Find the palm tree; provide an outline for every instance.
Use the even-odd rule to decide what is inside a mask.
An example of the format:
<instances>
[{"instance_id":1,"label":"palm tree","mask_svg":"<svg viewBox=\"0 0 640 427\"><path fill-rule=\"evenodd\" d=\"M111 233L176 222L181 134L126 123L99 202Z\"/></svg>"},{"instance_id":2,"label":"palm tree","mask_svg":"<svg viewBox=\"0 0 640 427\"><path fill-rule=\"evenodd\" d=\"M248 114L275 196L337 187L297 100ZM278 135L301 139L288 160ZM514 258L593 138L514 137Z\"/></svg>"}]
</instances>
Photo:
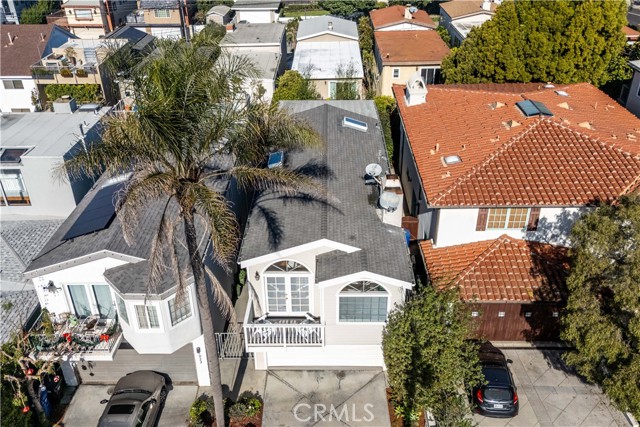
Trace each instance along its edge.
<instances>
[{"instance_id":1,"label":"palm tree","mask_svg":"<svg viewBox=\"0 0 640 427\"><path fill-rule=\"evenodd\" d=\"M116 208L127 242L133 242L137 220L151 204L162 203L163 210L148 259L150 267L148 290L152 293L159 278L169 270L175 272L178 299L189 284L185 278L190 273L195 284L218 425L222 425L224 411L221 379L209 298L210 287L215 302L223 314L235 325L233 305L229 297L205 263L201 246L202 234L208 232L213 260L228 271L232 271L239 237L238 225L231 204L212 186L216 181L234 179L242 190L274 189L289 194L313 194L318 189L311 178L285 168L263 168L268 152L273 149L320 145L320 136L305 123L290 116L285 111L263 104L248 104L240 89L243 79L251 76L254 70L248 60L221 55L216 43L203 38L188 44L182 41L161 42L155 53L127 71L134 94L136 112L114 114L108 117L101 143L89 146L72 159L65 162L59 171L72 177L104 173L113 176L127 172L131 175L119 196ZM189 268L180 264L180 251L187 246Z\"/></svg>"}]
</instances>

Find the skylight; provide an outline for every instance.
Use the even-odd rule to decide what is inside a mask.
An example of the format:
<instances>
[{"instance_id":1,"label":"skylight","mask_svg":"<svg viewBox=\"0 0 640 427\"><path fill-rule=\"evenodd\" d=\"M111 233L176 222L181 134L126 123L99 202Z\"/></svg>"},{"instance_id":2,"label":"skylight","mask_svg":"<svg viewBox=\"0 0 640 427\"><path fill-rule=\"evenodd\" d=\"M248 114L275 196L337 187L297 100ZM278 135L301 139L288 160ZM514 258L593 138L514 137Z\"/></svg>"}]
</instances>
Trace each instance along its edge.
<instances>
[{"instance_id":1,"label":"skylight","mask_svg":"<svg viewBox=\"0 0 640 427\"><path fill-rule=\"evenodd\" d=\"M19 163L21 160L21 156L29 149L23 148L9 148L2 150L2 154L0 154L0 163Z\"/></svg>"},{"instance_id":2,"label":"skylight","mask_svg":"<svg viewBox=\"0 0 640 427\"><path fill-rule=\"evenodd\" d=\"M568 97L569 95L566 91L560 90L555 91L556 94L560 96Z\"/></svg>"},{"instance_id":3,"label":"skylight","mask_svg":"<svg viewBox=\"0 0 640 427\"><path fill-rule=\"evenodd\" d=\"M462 160L461 159L458 155L448 155L450 156L443 157L443 162L447 165L451 165L459 163L461 163Z\"/></svg>"},{"instance_id":4,"label":"skylight","mask_svg":"<svg viewBox=\"0 0 640 427\"><path fill-rule=\"evenodd\" d=\"M283 164L284 155L283 151L278 151L276 152L270 153L269 156L267 166L269 168L281 167Z\"/></svg>"},{"instance_id":5,"label":"skylight","mask_svg":"<svg viewBox=\"0 0 640 427\"><path fill-rule=\"evenodd\" d=\"M342 123L344 127L348 127L363 132L367 132L368 128L368 124L367 123L353 118L347 117L345 116Z\"/></svg>"},{"instance_id":6,"label":"skylight","mask_svg":"<svg viewBox=\"0 0 640 427\"><path fill-rule=\"evenodd\" d=\"M526 117L543 116L552 117L553 113L542 103L538 101L526 100L515 103L516 105Z\"/></svg>"}]
</instances>

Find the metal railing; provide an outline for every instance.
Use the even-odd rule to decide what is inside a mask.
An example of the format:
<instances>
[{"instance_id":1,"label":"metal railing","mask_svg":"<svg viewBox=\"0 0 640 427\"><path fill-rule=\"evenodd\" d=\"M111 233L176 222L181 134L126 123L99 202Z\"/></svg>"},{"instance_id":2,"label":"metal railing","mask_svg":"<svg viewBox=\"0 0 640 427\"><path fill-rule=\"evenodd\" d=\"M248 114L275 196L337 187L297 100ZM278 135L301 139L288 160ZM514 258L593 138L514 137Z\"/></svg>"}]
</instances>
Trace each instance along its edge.
<instances>
[{"instance_id":1,"label":"metal railing","mask_svg":"<svg viewBox=\"0 0 640 427\"><path fill-rule=\"evenodd\" d=\"M324 325L320 324L288 324L262 323L260 324L247 324L243 325L245 340L247 348L267 346L322 346L324 342Z\"/></svg>"},{"instance_id":2,"label":"metal railing","mask_svg":"<svg viewBox=\"0 0 640 427\"><path fill-rule=\"evenodd\" d=\"M67 321L63 323L53 325L53 332L45 333L40 315L32 327L29 339L34 349L40 353L68 354L69 353L88 352L111 353L119 342L122 334L121 328L115 319L99 319L92 317L75 321Z\"/></svg>"},{"instance_id":3,"label":"metal railing","mask_svg":"<svg viewBox=\"0 0 640 427\"><path fill-rule=\"evenodd\" d=\"M242 332L227 332L223 333L216 333L215 337L218 353L218 357L221 359L235 359L249 357L250 355L245 350L244 337Z\"/></svg>"},{"instance_id":4,"label":"metal railing","mask_svg":"<svg viewBox=\"0 0 640 427\"><path fill-rule=\"evenodd\" d=\"M94 65L66 66L56 66L32 65L31 70L32 76L38 79L53 79L55 75L61 75L62 77L73 78L71 77L80 78L84 78L98 73L98 68Z\"/></svg>"}]
</instances>

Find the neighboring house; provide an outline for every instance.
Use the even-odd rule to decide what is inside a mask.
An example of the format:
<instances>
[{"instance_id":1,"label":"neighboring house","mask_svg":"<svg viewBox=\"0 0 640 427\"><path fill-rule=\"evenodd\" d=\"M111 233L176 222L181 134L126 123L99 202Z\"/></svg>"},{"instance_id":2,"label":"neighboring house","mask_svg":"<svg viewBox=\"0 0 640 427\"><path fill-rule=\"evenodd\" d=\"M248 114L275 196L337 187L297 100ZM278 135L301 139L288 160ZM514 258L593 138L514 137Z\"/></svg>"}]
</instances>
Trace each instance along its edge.
<instances>
[{"instance_id":1,"label":"neighboring house","mask_svg":"<svg viewBox=\"0 0 640 427\"><path fill-rule=\"evenodd\" d=\"M103 100L112 105L117 99L117 92L105 62L114 51L126 45L130 41L125 38L103 38L89 39L69 38L67 42L57 47L53 48L51 53L43 57L36 63L32 65L31 70L39 89L41 101L46 99L46 86L50 85L89 84L99 85Z\"/></svg>"},{"instance_id":2,"label":"neighboring house","mask_svg":"<svg viewBox=\"0 0 640 427\"><path fill-rule=\"evenodd\" d=\"M502 0L454 0L440 3L440 25L446 28L451 38L451 46L458 46L465 40L472 28L479 26L492 18L495 13L496 8L501 4Z\"/></svg>"},{"instance_id":3,"label":"neighboring house","mask_svg":"<svg viewBox=\"0 0 640 427\"><path fill-rule=\"evenodd\" d=\"M355 84L358 95L363 97L363 82L364 72L359 47L357 26L355 22L331 16L323 16L300 21L296 38L297 42L292 65L292 69L307 77L313 81L317 91L323 99L330 99L335 98L337 85L341 83Z\"/></svg>"},{"instance_id":4,"label":"neighboring house","mask_svg":"<svg viewBox=\"0 0 640 427\"><path fill-rule=\"evenodd\" d=\"M231 8L225 5L217 5L208 10L206 17L206 23L216 23L221 25L225 25L231 21Z\"/></svg>"},{"instance_id":5,"label":"neighboring house","mask_svg":"<svg viewBox=\"0 0 640 427\"><path fill-rule=\"evenodd\" d=\"M640 117L640 60L628 61L633 71L633 77L630 84L626 84L623 86L619 100L627 109L638 117Z\"/></svg>"},{"instance_id":6,"label":"neighboring house","mask_svg":"<svg viewBox=\"0 0 640 427\"><path fill-rule=\"evenodd\" d=\"M108 0L64 0L61 6L66 20L64 24L72 33L81 38L96 39L94 38L102 37L124 23L126 20L126 16L136 8L136 1Z\"/></svg>"},{"instance_id":7,"label":"neighboring house","mask_svg":"<svg viewBox=\"0 0 640 427\"><path fill-rule=\"evenodd\" d=\"M237 57L244 61L248 60L251 61L256 69L257 75L253 78L247 80L243 86L246 93L249 95L250 99L259 98L267 102L271 102L275 88L275 83L279 75L282 62L282 57L279 53L255 51L251 52L237 51L230 51L230 58Z\"/></svg>"},{"instance_id":8,"label":"neighboring house","mask_svg":"<svg viewBox=\"0 0 640 427\"><path fill-rule=\"evenodd\" d=\"M20 17L24 9L32 6L37 3L37 0L3 0L0 5L0 22L3 24L20 24Z\"/></svg>"},{"instance_id":9,"label":"neighboring house","mask_svg":"<svg viewBox=\"0 0 640 427\"><path fill-rule=\"evenodd\" d=\"M375 43L374 50L379 76L379 87L381 95L393 96L392 88L393 84L405 84L417 70L428 85L441 83L440 71L442 60L449 54L450 50L436 31L374 31L374 37Z\"/></svg>"},{"instance_id":10,"label":"neighboring house","mask_svg":"<svg viewBox=\"0 0 640 427\"><path fill-rule=\"evenodd\" d=\"M67 384L88 383L110 383L134 369L160 370L171 377L172 381L209 385L209 374L197 300L186 249L178 247L177 262L185 271L186 288L182 300L176 300L177 278L168 270L155 284L153 290L149 289L149 260L155 233L166 205L161 201L149 206L139 219L131 240L126 241L115 208L118 193L127 179L127 175L110 179L101 178L29 266L24 277L32 279L42 307L49 310L55 322L70 327L74 324L96 324L92 330L84 333L80 351L73 353L62 365ZM225 272L211 261L210 246L205 239L201 249L216 279L230 293L234 274ZM211 184L240 209L240 196L233 182L221 180ZM221 330L226 322L214 306L211 311L215 323ZM177 214L178 206L172 202L166 208L170 214ZM51 350L44 348L38 357L47 357ZM177 236L183 236L180 225L175 231ZM167 257L164 262L169 265L173 262ZM76 364L83 369L72 369Z\"/></svg>"},{"instance_id":11,"label":"neighboring house","mask_svg":"<svg viewBox=\"0 0 640 427\"><path fill-rule=\"evenodd\" d=\"M380 9L375 9L370 12L370 16L371 22L375 31L405 31L434 30L437 26L425 10L420 10L415 7L397 5Z\"/></svg>"},{"instance_id":12,"label":"neighboring house","mask_svg":"<svg viewBox=\"0 0 640 427\"><path fill-rule=\"evenodd\" d=\"M417 219L411 234L423 242L422 249L428 271L439 285L460 286L462 299L476 303L508 304L501 309L497 305L478 310L481 329L489 339L511 340L553 338L559 308L564 302L561 273L563 269L562 250L546 245L567 246L570 229L581 213L600 202L609 202L636 189L640 174L640 149L637 142L640 121L601 91L587 83L557 86L549 84L489 84L425 86L420 76L414 76L406 87L394 86L401 120L398 168L405 194L405 213ZM531 303L547 303L544 318L528 309Z\"/></svg>"},{"instance_id":13,"label":"neighboring house","mask_svg":"<svg viewBox=\"0 0 640 427\"><path fill-rule=\"evenodd\" d=\"M42 55L50 54L53 48L57 48L75 36L58 26L46 24L38 25L24 25L4 26L1 41L0 79L3 81L0 87L0 112L4 113L11 112L31 112L36 109L32 100L32 96L36 88L36 82L31 73L31 65L40 59Z\"/></svg>"},{"instance_id":14,"label":"neighboring house","mask_svg":"<svg viewBox=\"0 0 640 427\"><path fill-rule=\"evenodd\" d=\"M196 10L196 6L195 2L187 2L183 0L139 0L139 8L131 13L126 18L127 24L138 28L158 38L179 38L185 36L185 30L189 35L193 35L192 23Z\"/></svg>"},{"instance_id":15,"label":"neighboring house","mask_svg":"<svg viewBox=\"0 0 640 427\"><path fill-rule=\"evenodd\" d=\"M236 0L232 6L231 10L235 12L235 18L236 22L241 23L245 22L252 23L272 23L277 22L279 16L280 0Z\"/></svg>"},{"instance_id":16,"label":"neighboring house","mask_svg":"<svg viewBox=\"0 0 640 427\"><path fill-rule=\"evenodd\" d=\"M57 177L53 169L61 164L64 160L72 157L86 144L90 144L99 139L102 130L101 118L110 108L96 109L95 105L90 109L72 112L75 101L54 103L55 112L47 112L23 114L3 114L0 120L2 139L0 143L0 188L2 192L0 200L0 214L3 219L21 218L66 218L73 210L93 184L89 178L77 179Z\"/></svg>"},{"instance_id":17,"label":"neighboring house","mask_svg":"<svg viewBox=\"0 0 640 427\"><path fill-rule=\"evenodd\" d=\"M378 128L379 118L373 101L282 101L280 105L306 121L324 137L324 148L273 154L287 167L305 170L317 178L325 191L325 198L291 197L265 192L256 197L241 247L239 260L252 289L243 322L246 350L255 354L255 368L261 370L281 367L384 367L381 345L382 332L389 311L397 304L402 304L415 283L404 232L400 227L402 196L397 177L390 175L383 138Z\"/></svg>"},{"instance_id":18,"label":"neighboring house","mask_svg":"<svg viewBox=\"0 0 640 427\"><path fill-rule=\"evenodd\" d=\"M628 44L632 45L640 40L640 32L639 32L628 26L623 26L622 29Z\"/></svg>"}]
</instances>

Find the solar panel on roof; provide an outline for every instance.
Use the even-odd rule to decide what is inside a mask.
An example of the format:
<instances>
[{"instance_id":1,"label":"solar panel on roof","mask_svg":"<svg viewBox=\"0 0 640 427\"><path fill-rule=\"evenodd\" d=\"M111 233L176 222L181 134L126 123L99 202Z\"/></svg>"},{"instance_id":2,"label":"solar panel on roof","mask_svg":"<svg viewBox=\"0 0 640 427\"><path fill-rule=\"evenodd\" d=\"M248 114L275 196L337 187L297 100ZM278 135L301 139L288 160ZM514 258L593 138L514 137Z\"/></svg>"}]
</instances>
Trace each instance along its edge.
<instances>
[{"instance_id":1,"label":"solar panel on roof","mask_svg":"<svg viewBox=\"0 0 640 427\"><path fill-rule=\"evenodd\" d=\"M271 153L269 155L267 166L268 168L272 168L282 166L284 157L284 155L283 151L279 151Z\"/></svg>"},{"instance_id":2,"label":"solar panel on roof","mask_svg":"<svg viewBox=\"0 0 640 427\"><path fill-rule=\"evenodd\" d=\"M117 183L119 184L110 185L99 190L87 206L64 236L63 241L94 232L102 230L107 228L115 215L115 193L123 188L124 183Z\"/></svg>"},{"instance_id":3,"label":"solar panel on roof","mask_svg":"<svg viewBox=\"0 0 640 427\"><path fill-rule=\"evenodd\" d=\"M539 111L540 115L551 117L553 114L542 102L536 101L531 101Z\"/></svg>"},{"instance_id":4,"label":"solar panel on roof","mask_svg":"<svg viewBox=\"0 0 640 427\"><path fill-rule=\"evenodd\" d=\"M554 115L544 104L538 101L526 100L515 103L522 112L526 117L539 116L541 115L550 117Z\"/></svg>"}]
</instances>

